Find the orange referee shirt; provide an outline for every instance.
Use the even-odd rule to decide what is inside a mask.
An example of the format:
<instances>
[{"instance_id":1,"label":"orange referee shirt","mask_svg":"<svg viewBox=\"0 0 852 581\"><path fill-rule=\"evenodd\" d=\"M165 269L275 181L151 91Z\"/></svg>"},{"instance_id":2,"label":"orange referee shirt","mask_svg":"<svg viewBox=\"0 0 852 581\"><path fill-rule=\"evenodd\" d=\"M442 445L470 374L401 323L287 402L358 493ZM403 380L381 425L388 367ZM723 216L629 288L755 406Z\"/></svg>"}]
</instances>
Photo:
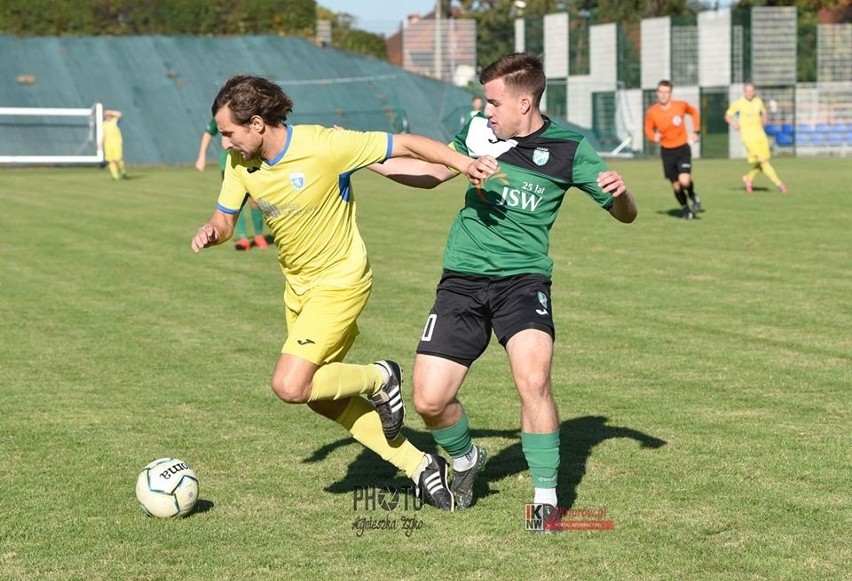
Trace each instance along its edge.
<instances>
[{"instance_id":1,"label":"orange referee shirt","mask_svg":"<svg viewBox=\"0 0 852 581\"><path fill-rule=\"evenodd\" d=\"M659 103L652 105L647 111L645 118L644 130L646 138L653 143L655 139L655 132L660 132L660 146L667 148L675 148L687 144L688 140L684 116L688 114L692 117L693 126L697 131L700 127L700 116L698 110L687 102L679 100L670 100L667 110Z\"/></svg>"}]
</instances>

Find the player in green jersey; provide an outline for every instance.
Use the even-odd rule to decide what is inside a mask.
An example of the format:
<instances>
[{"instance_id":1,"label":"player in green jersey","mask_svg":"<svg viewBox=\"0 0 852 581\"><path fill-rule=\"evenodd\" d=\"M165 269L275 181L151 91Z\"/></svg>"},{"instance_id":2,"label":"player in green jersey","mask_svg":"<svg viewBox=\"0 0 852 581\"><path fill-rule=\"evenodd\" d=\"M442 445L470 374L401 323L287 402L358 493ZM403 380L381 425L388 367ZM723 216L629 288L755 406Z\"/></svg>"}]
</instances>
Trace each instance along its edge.
<instances>
[{"instance_id":1,"label":"player in green jersey","mask_svg":"<svg viewBox=\"0 0 852 581\"><path fill-rule=\"evenodd\" d=\"M470 366L486 349L493 331L507 353L521 404L521 443L534 483L533 503L557 507L557 470L559 463L559 420L550 377L555 335L550 291L553 262L548 255L550 232L567 189L575 186L618 221L631 223L637 215L635 201L618 173L610 170L583 136L561 128L540 112L540 101L547 82L539 57L517 52L500 58L480 72L486 103L483 113L471 119L452 141L451 148L481 160L494 156L500 167L480 185L467 188L463 205L451 227L443 261L444 271L417 350L414 372L414 405L437 442L453 459L452 489L458 508L471 505L474 481L485 462L485 450L473 444L467 416L457 395ZM376 172L407 185L429 188L458 175L447 167L413 159L397 158L370 166Z\"/></svg>"}]
</instances>

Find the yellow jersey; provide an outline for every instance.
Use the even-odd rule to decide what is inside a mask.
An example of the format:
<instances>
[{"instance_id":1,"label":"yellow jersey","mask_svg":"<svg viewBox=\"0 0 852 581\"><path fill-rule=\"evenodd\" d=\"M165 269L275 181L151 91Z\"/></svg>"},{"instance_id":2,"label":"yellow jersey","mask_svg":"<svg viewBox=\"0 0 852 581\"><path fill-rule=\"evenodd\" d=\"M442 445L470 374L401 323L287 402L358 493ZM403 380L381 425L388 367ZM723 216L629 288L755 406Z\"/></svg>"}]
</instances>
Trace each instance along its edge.
<instances>
[{"instance_id":1,"label":"yellow jersey","mask_svg":"<svg viewBox=\"0 0 852 581\"><path fill-rule=\"evenodd\" d=\"M751 100L741 97L730 105L726 112L726 116L732 117L737 115L742 140L747 141L765 135L762 117L766 110L763 101L758 97L753 97Z\"/></svg>"},{"instance_id":2,"label":"yellow jersey","mask_svg":"<svg viewBox=\"0 0 852 581\"><path fill-rule=\"evenodd\" d=\"M121 130L119 126L119 118L113 117L103 121L103 138L104 156L106 161L118 161L122 159L123 155L123 140Z\"/></svg>"},{"instance_id":3,"label":"yellow jersey","mask_svg":"<svg viewBox=\"0 0 852 581\"><path fill-rule=\"evenodd\" d=\"M287 136L284 148L274 159L268 160L258 158L246 160L239 154L230 153L217 205L220 211L233 215L239 212L248 195L256 201L275 240L280 264L289 285L298 295L318 284L334 286L351 286L370 279L372 274L367 258L366 249L356 224L356 206L350 180L351 174L358 169L373 163L385 161L392 151L392 135L385 132L363 132L333 129L311 125L286 125Z\"/></svg>"}]
</instances>

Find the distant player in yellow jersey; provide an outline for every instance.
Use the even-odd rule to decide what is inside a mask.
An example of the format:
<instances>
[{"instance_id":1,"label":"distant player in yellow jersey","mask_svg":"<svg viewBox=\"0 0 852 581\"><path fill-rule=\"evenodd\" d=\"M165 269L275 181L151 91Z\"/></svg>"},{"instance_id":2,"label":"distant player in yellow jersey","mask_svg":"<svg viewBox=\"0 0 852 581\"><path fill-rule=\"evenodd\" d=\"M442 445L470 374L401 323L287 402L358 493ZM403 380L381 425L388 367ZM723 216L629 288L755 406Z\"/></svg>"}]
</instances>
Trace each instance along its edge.
<instances>
[{"instance_id":1,"label":"distant player in yellow jersey","mask_svg":"<svg viewBox=\"0 0 852 581\"><path fill-rule=\"evenodd\" d=\"M399 364L385 359L366 365L342 362L358 334L357 320L371 292L372 274L365 247L355 220L356 206L349 176L359 168L397 156L412 156L453 167L474 182L491 174L497 166L493 159L474 160L439 142L416 135L393 135L383 132L360 132L285 123L294 104L278 85L258 76L240 75L225 81L211 108L224 145L230 153L217 205L209 221L198 229L191 242L193 252L225 242L232 236L239 211L250 195L257 203L274 238L284 279L285 316L288 334L272 376L272 390L286 403L306 403L314 411L342 425L354 438L406 473L416 484L424 500L442 509L453 510L456 503L447 483L448 463L438 455L424 454L400 435L405 411L401 394L402 373Z\"/></svg>"},{"instance_id":2,"label":"distant player in yellow jersey","mask_svg":"<svg viewBox=\"0 0 852 581\"><path fill-rule=\"evenodd\" d=\"M761 99L756 96L755 86L751 83L745 83L744 88L744 96L730 105L725 114L725 121L735 130L740 130L742 142L746 150L749 162L752 166L751 170L742 178L747 193L752 193L754 179L762 172L767 176L782 194L786 194L788 190L778 176L770 162L771 155L769 143L764 127L768 119L767 111Z\"/></svg>"},{"instance_id":3,"label":"distant player in yellow jersey","mask_svg":"<svg viewBox=\"0 0 852 581\"><path fill-rule=\"evenodd\" d=\"M104 160L107 164L110 174L114 180L127 177L125 165L123 158L123 140L119 122L122 117L122 112L114 109L105 109L103 113L104 118L103 129L103 138Z\"/></svg>"}]
</instances>

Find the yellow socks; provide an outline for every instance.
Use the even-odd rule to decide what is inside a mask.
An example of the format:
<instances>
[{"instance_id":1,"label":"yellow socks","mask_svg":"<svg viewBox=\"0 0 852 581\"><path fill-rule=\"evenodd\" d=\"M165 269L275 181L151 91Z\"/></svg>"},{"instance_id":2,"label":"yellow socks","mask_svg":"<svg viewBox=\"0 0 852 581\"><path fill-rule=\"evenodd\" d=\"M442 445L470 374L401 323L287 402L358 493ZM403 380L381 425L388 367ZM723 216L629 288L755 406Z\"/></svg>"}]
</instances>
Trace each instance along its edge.
<instances>
[{"instance_id":1,"label":"yellow socks","mask_svg":"<svg viewBox=\"0 0 852 581\"><path fill-rule=\"evenodd\" d=\"M384 384L384 377L376 364L359 365L336 362L319 367L313 378L311 394L308 401L327 400L337 400L352 396L373 394Z\"/></svg>"},{"instance_id":2,"label":"yellow socks","mask_svg":"<svg viewBox=\"0 0 852 581\"><path fill-rule=\"evenodd\" d=\"M766 161L761 164L761 168L764 173L772 182L776 186L780 186L781 181L770 162Z\"/></svg>"},{"instance_id":3,"label":"yellow socks","mask_svg":"<svg viewBox=\"0 0 852 581\"><path fill-rule=\"evenodd\" d=\"M372 405L363 398L355 396L351 398L350 404L335 421L349 431L356 440L388 462L405 472L406 476L411 478L419 468L424 458L425 454L412 445L406 438L401 435L389 442L384 435L380 418Z\"/></svg>"}]
</instances>

